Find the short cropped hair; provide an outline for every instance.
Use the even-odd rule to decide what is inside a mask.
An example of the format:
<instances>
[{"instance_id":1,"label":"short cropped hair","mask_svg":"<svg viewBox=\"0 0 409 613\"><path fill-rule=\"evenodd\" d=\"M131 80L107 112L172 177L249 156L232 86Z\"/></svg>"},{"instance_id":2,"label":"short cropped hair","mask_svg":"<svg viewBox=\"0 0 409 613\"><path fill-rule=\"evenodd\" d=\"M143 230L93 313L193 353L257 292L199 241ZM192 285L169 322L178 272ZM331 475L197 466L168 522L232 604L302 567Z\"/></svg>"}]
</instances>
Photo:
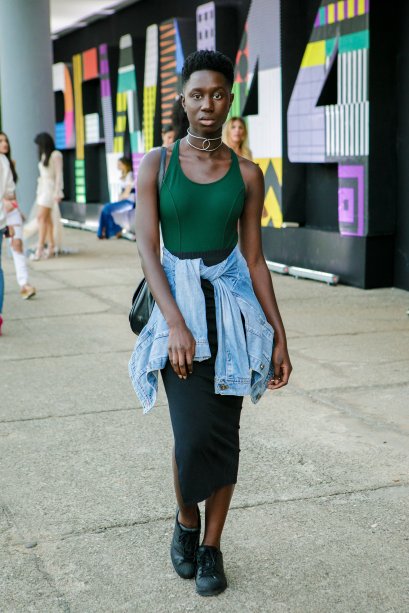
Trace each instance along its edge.
<instances>
[{"instance_id":1,"label":"short cropped hair","mask_svg":"<svg viewBox=\"0 0 409 613\"><path fill-rule=\"evenodd\" d=\"M201 50L192 53L185 58L182 70L182 88L184 86L194 72L201 70L210 70L221 73L224 75L230 86L232 86L234 82L234 68L231 60L221 52L208 50Z\"/></svg>"}]
</instances>

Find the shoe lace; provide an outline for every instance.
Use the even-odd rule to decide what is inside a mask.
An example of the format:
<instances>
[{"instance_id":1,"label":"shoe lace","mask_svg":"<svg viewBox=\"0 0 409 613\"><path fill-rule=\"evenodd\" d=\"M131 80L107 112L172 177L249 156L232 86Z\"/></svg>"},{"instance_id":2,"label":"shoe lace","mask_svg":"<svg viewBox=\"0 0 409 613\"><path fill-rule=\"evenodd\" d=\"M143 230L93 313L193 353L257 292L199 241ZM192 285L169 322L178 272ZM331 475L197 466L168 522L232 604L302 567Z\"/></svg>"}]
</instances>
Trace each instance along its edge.
<instances>
[{"instance_id":1,"label":"shoe lace","mask_svg":"<svg viewBox=\"0 0 409 613\"><path fill-rule=\"evenodd\" d=\"M179 541L183 548L184 553L186 558L194 558L197 545L197 535L195 532L191 532L181 531L179 537Z\"/></svg>"},{"instance_id":2,"label":"shoe lace","mask_svg":"<svg viewBox=\"0 0 409 613\"><path fill-rule=\"evenodd\" d=\"M198 553L198 565L200 566L201 574L202 576L206 576L213 575L216 566L217 560L217 551L209 550L211 549L207 549Z\"/></svg>"}]
</instances>

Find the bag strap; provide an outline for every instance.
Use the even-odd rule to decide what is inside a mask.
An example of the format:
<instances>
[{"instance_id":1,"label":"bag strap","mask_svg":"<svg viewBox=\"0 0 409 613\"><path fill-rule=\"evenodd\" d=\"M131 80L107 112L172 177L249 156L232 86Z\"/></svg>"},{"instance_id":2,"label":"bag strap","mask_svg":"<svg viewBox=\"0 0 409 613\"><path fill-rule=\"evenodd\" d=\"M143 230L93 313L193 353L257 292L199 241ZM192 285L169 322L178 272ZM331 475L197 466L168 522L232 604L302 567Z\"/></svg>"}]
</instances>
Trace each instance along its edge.
<instances>
[{"instance_id":1,"label":"bag strap","mask_svg":"<svg viewBox=\"0 0 409 613\"><path fill-rule=\"evenodd\" d=\"M166 156L167 152L167 148L163 146L161 148L161 153L159 170L157 180L158 196L163 183L165 172Z\"/></svg>"}]
</instances>

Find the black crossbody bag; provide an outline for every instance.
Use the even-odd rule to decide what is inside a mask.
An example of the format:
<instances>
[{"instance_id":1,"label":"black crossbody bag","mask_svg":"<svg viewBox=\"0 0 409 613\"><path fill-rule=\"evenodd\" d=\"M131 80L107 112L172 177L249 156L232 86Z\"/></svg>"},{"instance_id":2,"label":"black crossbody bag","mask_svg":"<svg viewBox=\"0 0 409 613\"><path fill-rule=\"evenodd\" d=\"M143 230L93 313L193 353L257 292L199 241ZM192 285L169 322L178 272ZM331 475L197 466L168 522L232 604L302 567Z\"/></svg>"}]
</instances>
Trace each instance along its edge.
<instances>
[{"instance_id":1,"label":"black crossbody bag","mask_svg":"<svg viewBox=\"0 0 409 613\"><path fill-rule=\"evenodd\" d=\"M144 277L136 289L132 299L132 305L129 314L129 320L130 326L135 335L139 335L143 328L147 323L152 312L155 302ZM166 147L162 147L161 150L160 165L157 179L158 201L159 206L159 196L165 173L166 153L167 151Z\"/></svg>"}]
</instances>

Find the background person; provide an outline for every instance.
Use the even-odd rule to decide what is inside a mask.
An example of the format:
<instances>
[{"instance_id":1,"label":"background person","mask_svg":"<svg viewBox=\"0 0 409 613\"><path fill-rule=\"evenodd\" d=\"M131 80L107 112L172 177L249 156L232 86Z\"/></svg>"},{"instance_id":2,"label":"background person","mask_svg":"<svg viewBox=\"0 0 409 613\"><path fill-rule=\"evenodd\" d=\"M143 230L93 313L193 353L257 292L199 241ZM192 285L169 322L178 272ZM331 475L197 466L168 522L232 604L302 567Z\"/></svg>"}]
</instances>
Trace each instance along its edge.
<instances>
[{"instance_id":1,"label":"background person","mask_svg":"<svg viewBox=\"0 0 409 613\"><path fill-rule=\"evenodd\" d=\"M120 238L123 229L130 225L130 217L134 217L135 201L135 192L134 179L132 169L132 162L130 158L124 156L119 159L117 165L120 172L120 187L121 191L118 202L109 203L105 204L100 214L99 225L97 235L99 239L108 239L114 236Z\"/></svg>"},{"instance_id":2,"label":"background person","mask_svg":"<svg viewBox=\"0 0 409 613\"><path fill-rule=\"evenodd\" d=\"M10 245L16 273L17 281L20 287L20 294L23 299L28 299L32 297L36 294L36 290L29 282L27 263L23 247L23 217L16 200L13 194L13 200L4 201L7 216L6 220L10 235ZM11 149L8 137L4 132L0 132L0 153L5 155L9 162L15 185L18 179L14 161L11 155Z\"/></svg>"},{"instance_id":3,"label":"background person","mask_svg":"<svg viewBox=\"0 0 409 613\"><path fill-rule=\"evenodd\" d=\"M38 226L38 239L36 251L31 259L38 260L54 256L61 245L61 219L59 205L63 197L63 157L60 151L56 150L53 138L50 134L45 132L37 134L34 141L38 148L39 166L39 174L36 197L36 215ZM47 240L47 251L45 251L45 244Z\"/></svg>"},{"instance_id":4,"label":"background person","mask_svg":"<svg viewBox=\"0 0 409 613\"><path fill-rule=\"evenodd\" d=\"M15 186L9 162L7 158L4 154L0 154L0 337L2 333L3 320L2 313L4 297L4 276L1 264L1 255L3 238L6 228L6 213L4 203L4 199L10 199L13 197L15 190Z\"/></svg>"},{"instance_id":5,"label":"background person","mask_svg":"<svg viewBox=\"0 0 409 613\"><path fill-rule=\"evenodd\" d=\"M248 145L248 133L246 124L243 118L236 116L230 118L226 123L223 129L223 142L233 150L238 155L247 159L252 160L252 154Z\"/></svg>"},{"instance_id":6,"label":"background person","mask_svg":"<svg viewBox=\"0 0 409 613\"><path fill-rule=\"evenodd\" d=\"M162 131L162 146L166 146L166 147L170 145L174 142L175 138L175 132L173 127L171 124L167 124Z\"/></svg>"}]
</instances>

